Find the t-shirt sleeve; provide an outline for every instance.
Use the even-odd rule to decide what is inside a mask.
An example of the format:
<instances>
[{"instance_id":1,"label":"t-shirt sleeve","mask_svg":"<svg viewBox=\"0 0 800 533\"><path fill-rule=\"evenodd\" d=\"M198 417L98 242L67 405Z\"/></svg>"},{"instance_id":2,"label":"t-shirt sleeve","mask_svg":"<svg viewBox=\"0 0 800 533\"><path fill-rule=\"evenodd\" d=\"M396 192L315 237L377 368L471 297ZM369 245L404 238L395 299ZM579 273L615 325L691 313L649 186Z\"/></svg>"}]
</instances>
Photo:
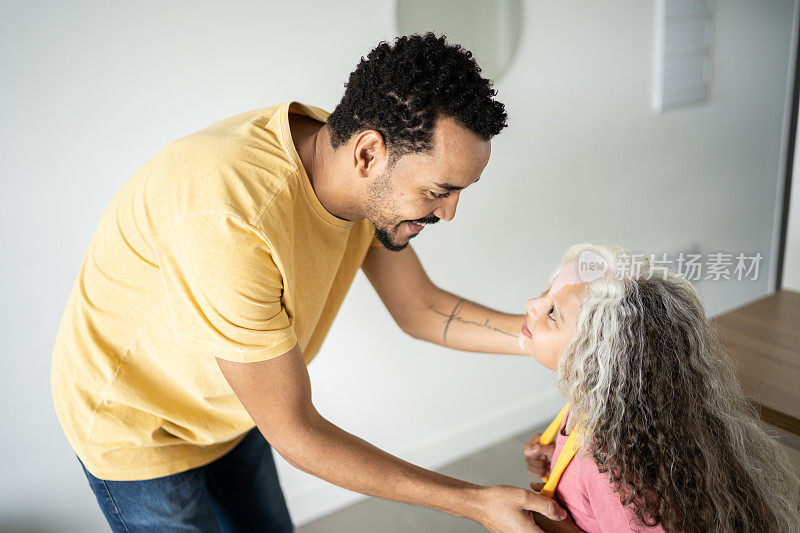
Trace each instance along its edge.
<instances>
[{"instance_id":1,"label":"t-shirt sleeve","mask_svg":"<svg viewBox=\"0 0 800 533\"><path fill-rule=\"evenodd\" d=\"M607 474L600 473L594 461L582 461L582 467L579 472L581 481L579 487L596 521L597 530L606 533L614 533L626 531L636 531L656 533L664 533L663 527L659 525L652 527L644 526L630 507L622 505L619 494L615 492Z\"/></svg>"},{"instance_id":2,"label":"t-shirt sleeve","mask_svg":"<svg viewBox=\"0 0 800 533\"><path fill-rule=\"evenodd\" d=\"M237 362L254 362L268 359L287 353L297 342L293 322L282 303L283 279L268 240L255 228L233 213L203 212L186 215L163 236L159 243L159 265L168 304L172 330L177 345L200 356L213 356Z\"/></svg>"}]
</instances>

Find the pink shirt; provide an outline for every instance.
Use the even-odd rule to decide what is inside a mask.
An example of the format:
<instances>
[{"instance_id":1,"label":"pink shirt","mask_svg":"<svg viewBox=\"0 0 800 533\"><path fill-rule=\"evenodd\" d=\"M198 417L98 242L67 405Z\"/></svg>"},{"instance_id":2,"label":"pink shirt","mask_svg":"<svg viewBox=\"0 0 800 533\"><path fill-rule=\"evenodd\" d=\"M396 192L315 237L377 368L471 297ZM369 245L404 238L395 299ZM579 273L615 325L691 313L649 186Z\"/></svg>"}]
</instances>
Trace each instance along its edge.
<instances>
[{"instance_id":1,"label":"pink shirt","mask_svg":"<svg viewBox=\"0 0 800 533\"><path fill-rule=\"evenodd\" d=\"M662 526L650 527L642 526L631 509L622 505L618 494L614 492L607 474L601 474L593 458L576 454L564 470L556 489L556 497L570 513L577 526L588 533L632 531L664 532ZM568 411L556 436L552 465L554 465L567 439L563 432L569 415ZM631 522L636 528L631 527Z\"/></svg>"}]
</instances>

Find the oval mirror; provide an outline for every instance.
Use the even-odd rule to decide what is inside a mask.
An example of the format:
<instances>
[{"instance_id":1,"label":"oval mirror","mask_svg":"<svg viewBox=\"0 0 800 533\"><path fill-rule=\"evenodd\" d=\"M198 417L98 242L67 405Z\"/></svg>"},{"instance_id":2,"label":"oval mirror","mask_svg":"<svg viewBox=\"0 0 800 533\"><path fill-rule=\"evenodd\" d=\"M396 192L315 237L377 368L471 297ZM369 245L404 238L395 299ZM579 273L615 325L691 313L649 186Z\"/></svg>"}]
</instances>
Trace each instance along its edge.
<instances>
[{"instance_id":1,"label":"oval mirror","mask_svg":"<svg viewBox=\"0 0 800 533\"><path fill-rule=\"evenodd\" d=\"M522 9L521 0L398 0L396 6L397 34L402 35L432 31L438 35L444 34L449 43L458 43L473 53L484 76L496 82L508 68L518 46L521 31Z\"/></svg>"}]
</instances>

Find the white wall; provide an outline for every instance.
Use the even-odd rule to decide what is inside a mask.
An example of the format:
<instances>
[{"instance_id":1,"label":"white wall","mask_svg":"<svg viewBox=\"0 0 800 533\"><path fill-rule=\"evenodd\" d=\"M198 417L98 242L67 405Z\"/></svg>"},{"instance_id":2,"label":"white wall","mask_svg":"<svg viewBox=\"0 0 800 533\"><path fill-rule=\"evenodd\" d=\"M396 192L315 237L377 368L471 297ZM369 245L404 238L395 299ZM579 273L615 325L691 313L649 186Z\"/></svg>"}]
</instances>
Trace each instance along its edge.
<instances>
[{"instance_id":1,"label":"white wall","mask_svg":"<svg viewBox=\"0 0 800 533\"><path fill-rule=\"evenodd\" d=\"M392 1L289 2L239 2L235 3L5 2L0 6L0 144L2 269L0 325L6 353L0 379L0 524L32 523L43 529L104 530L99 511L53 412L49 390L50 352L60 317L86 246L108 201L125 180L159 148L218 119L292 98L333 110L350 70L379 40L394 36ZM569 244L582 240L610 240L643 251L672 251L697 241L701 251L760 252L767 258L757 282L698 283L715 314L766 294L774 225L794 1L728 0L716 3L711 100L706 104L658 115L649 111L654 11L653 1L619 0L604 3L526 1L520 50L497 89L510 114L510 127L494 141L492 158L482 180L463 194L455 221L432 227L412 242L432 279L445 289L498 309L522 313L524 300L540 292L547 273ZM334 423L405 459L433 468L549 417L560 404L546 372L530 359L454 352L406 337L395 326L360 273L321 352L311 366L315 405ZM355 495L299 472L279 458L280 475L297 524L351 500Z\"/></svg>"}]
</instances>

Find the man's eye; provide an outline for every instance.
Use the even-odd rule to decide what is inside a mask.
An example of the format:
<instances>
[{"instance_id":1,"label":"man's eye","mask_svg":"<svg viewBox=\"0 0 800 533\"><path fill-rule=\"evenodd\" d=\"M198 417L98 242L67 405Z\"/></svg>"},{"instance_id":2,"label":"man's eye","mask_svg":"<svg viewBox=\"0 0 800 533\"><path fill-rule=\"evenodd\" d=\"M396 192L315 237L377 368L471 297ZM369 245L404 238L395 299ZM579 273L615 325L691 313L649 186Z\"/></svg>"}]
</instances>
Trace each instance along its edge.
<instances>
[{"instance_id":1,"label":"man's eye","mask_svg":"<svg viewBox=\"0 0 800 533\"><path fill-rule=\"evenodd\" d=\"M431 191L431 195L432 194L434 198L439 199L448 197L450 194L450 192L449 192L442 194L438 194Z\"/></svg>"}]
</instances>

